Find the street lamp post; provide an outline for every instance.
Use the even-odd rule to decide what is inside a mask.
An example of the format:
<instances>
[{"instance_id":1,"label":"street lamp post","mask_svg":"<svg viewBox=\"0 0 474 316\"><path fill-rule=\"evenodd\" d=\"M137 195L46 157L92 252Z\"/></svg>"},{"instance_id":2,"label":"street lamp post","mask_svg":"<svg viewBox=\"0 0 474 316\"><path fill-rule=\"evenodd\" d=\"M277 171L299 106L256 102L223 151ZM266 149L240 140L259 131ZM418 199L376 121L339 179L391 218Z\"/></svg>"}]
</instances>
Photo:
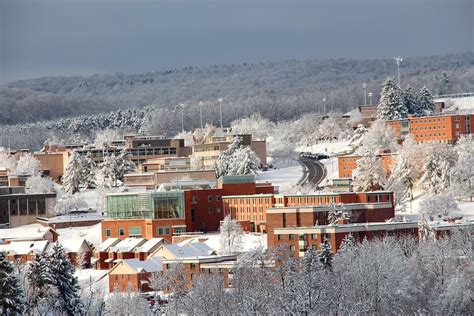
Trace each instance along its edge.
<instances>
[{"instance_id":1,"label":"street lamp post","mask_svg":"<svg viewBox=\"0 0 474 316\"><path fill-rule=\"evenodd\" d=\"M373 93L371 92L368 93L369 99L369 105L372 105L372 99Z\"/></svg>"},{"instance_id":2,"label":"street lamp post","mask_svg":"<svg viewBox=\"0 0 474 316\"><path fill-rule=\"evenodd\" d=\"M394 58L397 64L398 79L398 83L399 87L401 85L400 72L400 63L404 60L400 57L395 57L397 58Z\"/></svg>"},{"instance_id":3,"label":"street lamp post","mask_svg":"<svg viewBox=\"0 0 474 316\"><path fill-rule=\"evenodd\" d=\"M221 98L218 99L220 114L220 125L222 129L223 127L222 111L222 105L223 99Z\"/></svg>"},{"instance_id":4,"label":"street lamp post","mask_svg":"<svg viewBox=\"0 0 474 316\"><path fill-rule=\"evenodd\" d=\"M201 101L199 102L200 116L200 123L201 129L203 128L203 124L202 111L203 102Z\"/></svg>"},{"instance_id":5,"label":"street lamp post","mask_svg":"<svg viewBox=\"0 0 474 316\"><path fill-rule=\"evenodd\" d=\"M363 83L362 85L364 92L364 106L368 105L367 104L367 92L366 94L367 83Z\"/></svg>"},{"instance_id":6,"label":"street lamp post","mask_svg":"<svg viewBox=\"0 0 474 316\"><path fill-rule=\"evenodd\" d=\"M327 115L326 114L326 98L324 98L322 99L323 105L323 116Z\"/></svg>"}]
</instances>

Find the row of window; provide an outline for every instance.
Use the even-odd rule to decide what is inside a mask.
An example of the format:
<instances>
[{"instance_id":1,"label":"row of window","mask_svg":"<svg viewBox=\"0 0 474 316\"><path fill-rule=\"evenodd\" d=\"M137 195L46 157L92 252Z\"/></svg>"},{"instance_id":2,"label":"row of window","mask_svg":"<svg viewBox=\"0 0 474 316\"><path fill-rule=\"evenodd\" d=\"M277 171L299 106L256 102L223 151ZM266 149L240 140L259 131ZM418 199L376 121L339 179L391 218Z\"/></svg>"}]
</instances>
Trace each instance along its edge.
<instances>
[{"instance_id":1,"label":"row of window","mask_svg":"<svg viewBox=\"0 0 474 316\"><path fill-rule=\"evenodd\" d=\"M196 196L192 196L192 203L194 204L198 203L198 197ZM207 202L212 202L214 198L213 197L212 195L209 195L207 199L209 201ZM216 195L215 197L215 201L221 201L221 197L220 195Z\"/></svg>"},{"instance_id":2,"label":"row of window","mask_svg":"<svg viewBox=\"0 0 474 316\"><path fill-rule=\"evenodd\" d=\"M142 227L140 226L133 226L128 228L128 236L131 237L142 237ZM170 235L171 233L171 228L167 226L163 226L165 227L157 227L157 235ZM117 232L119 237L123 237L127 235L126 234L125 228L118 228ZM107 237L111 237L112 233L110 228L106 228L104 231L105 236ZM177 233L179 229L178 227L176 230L175 228L175 233Z\"/></svg>"}]
</instances>

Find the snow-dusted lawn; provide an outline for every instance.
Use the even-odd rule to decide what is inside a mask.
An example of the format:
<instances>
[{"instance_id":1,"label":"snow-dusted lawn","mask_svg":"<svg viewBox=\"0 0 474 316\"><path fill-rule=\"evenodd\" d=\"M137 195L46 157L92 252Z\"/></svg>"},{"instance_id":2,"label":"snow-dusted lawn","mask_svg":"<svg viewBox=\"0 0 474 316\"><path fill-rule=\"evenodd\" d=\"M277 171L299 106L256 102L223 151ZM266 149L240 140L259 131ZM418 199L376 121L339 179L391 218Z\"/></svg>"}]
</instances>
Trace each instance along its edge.
<instances>
[{"instance_id":1,"label":"snow-dusted lawn","mask_svg":"<svg viewBox=\"0 0 474 316\"><path fill-rule=\"evenodd\" d=\"M288 188L297 183L301 178L303 174L303 168L297 161L291 160L286 162L280 161L275 163L274 166L275 169L269 169L268 171L264 171L260 172L257 178L257 182L270 182L274 185L279 187L279 192L287 192Z\"/></svg>"},{"instance_id":2,"label":"snow-dusted lawn","mask_svg":"<svg viewBox=\"0 0 474 316\"><path fill-rule=\"evenodd\" d=\"M328 159L320 160L320 161L325 167L327 172L326 176L321 183L321 185L325 185L329 183L327 182L332 179L338 178L338 161L337 157L332 157Z\"/></svg>"}]
</instances>

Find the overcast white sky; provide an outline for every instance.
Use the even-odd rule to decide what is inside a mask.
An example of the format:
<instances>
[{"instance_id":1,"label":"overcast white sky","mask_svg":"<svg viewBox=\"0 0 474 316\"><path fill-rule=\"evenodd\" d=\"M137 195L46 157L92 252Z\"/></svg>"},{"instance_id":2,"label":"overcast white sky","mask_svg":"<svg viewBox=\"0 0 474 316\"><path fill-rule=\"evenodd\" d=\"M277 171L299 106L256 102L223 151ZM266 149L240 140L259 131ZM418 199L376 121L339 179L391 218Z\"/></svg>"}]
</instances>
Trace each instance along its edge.
<instances>
[{"instance_id":1,"label":"overcast white sky","mask_svg":"<svg viewBox=\"0 0 474 316\"><path fill-rule=\"evenodd\" d=\"M474 0L243 0L165 0L161 1L125 0L0 0L0 82L50 75L65 75L120 72L134 73L192 65L198 65L328 57L381 57L435 55L456 52L474 51L473 28Z\"/></svg>"}]
</instances>

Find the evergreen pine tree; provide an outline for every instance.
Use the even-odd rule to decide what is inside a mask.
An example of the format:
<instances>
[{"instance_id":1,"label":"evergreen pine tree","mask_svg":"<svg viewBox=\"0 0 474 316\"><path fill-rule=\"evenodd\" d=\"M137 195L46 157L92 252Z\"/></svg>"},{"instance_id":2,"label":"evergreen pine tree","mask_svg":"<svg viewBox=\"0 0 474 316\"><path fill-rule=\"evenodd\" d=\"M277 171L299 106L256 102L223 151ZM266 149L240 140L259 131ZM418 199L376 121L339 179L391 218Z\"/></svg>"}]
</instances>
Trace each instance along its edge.
<instances>
[{"instance_id":1,"label":"evergreen pine tree","mask_svg":"<svg viewBox=\"0 0 474 316\"><path fill-rule=\"evenodd\" d=\"M377 110L377 119L388 120L406 118L408 113L403 101L400 89L396 83L392 78L387 78L387 80L383 83L383 87L381 93L380 101Z\"/></svg>"},{"instance_id":2,"label":"evergreen pine tree","mask_svg":"<svg viewBox=\"0 0 474 316\"><path fill-rule=\"evenodd\" d=\"M214 163L214 168L216 172L217 178L229 174L233 161L235 151L239 149L242 143L242 137L235 137L233 141L229 145L227 149L219 153L218 157Z\"/></svg>"},{"instance_id":3,"label":"evergreen pine tree","mask_svg":"<svg viewBox=\"0 0 474 316\"><path fill-rule=\"evenodd\" d=\"M69 162L64 172L62 179L63 184L65 192L69 194L73 194L79 191L80 185L82 180L83 162L82 158L76 151L72 151L72 152L69 158Z\"/></svg>"},{"instance_id":4,"label":"evergreen pine tree","mask_svg":"<svg viewBox=\"0 0 474 316\"><path fill-rule=\"evenodd\" d=\"M319 258L316 249L312 246L306 250L306 251L301 261L301 267L303 271L305 274L309 274L317 268L320 264Z\"/></svg>"},{"instance_id":5,"label":"evergreen pine tree","mask_svg":"<svg viewBox=\"0 0 474 316\"><path fill-rule=\"evenodd\" d=\"M337 210L336 205L333 201L329 206L328 215L328 223L329 225L333 225L336 224L337 220Z\"/></svg>"},{"instance_id":6,"label":"evergreen pine tree","mask_svg":"<svg viewBox=\"0 0 474 316\"><path fill-rule=\"evenodd\" d=\"M116 158L114 154L110 155L104 155L103 162L99 164L98 185L102 188L110 188L118 186L118 181L119 181L118 177L120 173L119 167Z\"/></svg>"},{"instance_id":7,"label":"evergreen pine tree","mask_svg":"<svg viewBox=\"0 0 474 316\"><path fill-rule=\"evenodd\" d=\"M414 115L418 115L420 111L418 105L418 101L414 91L413 90L411 86L407 86L407 87L403 92L402 94L404 106L406 107L408 114Z\"/></svg>"},{"instance_id":8,"label":"evergreen pine tree","mask_svg":"<svg viewBox=\"0 0 474 316\"><path fill-rule=\"evenodd\" d=\"M17 314L21 315L25 308L25 302L23 292L18 277L14 273L14 269L12 264L6 257L6 252L0 252L0 314L5 315L13 315Z\"/></svg>"},{"instance_id":9,"label":"evergreen pine tree","mask_svg":"<svg viewBox=\"0 0 474 316\"><path fill-rule=\"evenodd\" d=\"M236 150L232 156L228 174L237 175L242 175L257 174L258 168L259 170L260 161L256 154L252 151L250 147L244 147L242 146Z\"/></svg>"},{"instance_id":10,"label":"evergreen pine tree","mask_svg":"<svg viewBox=\"0 0 474 316\"><path fill-rule=\"evenodd\" d=\"M76 315L82 313L83 306L78 292L80 288L77 279L74 275L75 269L69 260L62 246L57 242L53 247L51 252L48 257L48 266L49 272L53 278L52 283L58 290L61 308L67 315Z\"/></svg>"},{"instance_id":11,"label":"evergreen pine tree","mask_svg":"<svg viewBox=\"0 0 474 316\"><path fill-rule=\"evenodd\" d=\"M48 267L47 258L46 260L47 255L45 253L41 255L36 255L33 260L29 263L28 268L26 275L27 282L28 286L28 308L30 311L36 309L40 305L44 304L44 300L47 296L51 296L53 292L51 290L53 279Z\"/></svg>"},{"instance_id":12,"label":"evergreen pine tree","mask_svg":"<svg viewBox=\"0 0 474 316\"><path fill-rule=\"evenodd\" d=\"M418 95L417 100L419 111L418 110L418 115L424 115L429 114L434 112L435 108L434 101L430 91L425 87L427 86L423 86L419 92Z\"/></svg>"},{"instance_id":13,"label":"evergreen pine tree","mask_svg":"<svg viewBox=\"0 0 474 316\"><path fill-rule=\"evenodd\" d=\"M331 247L327 240L325 239L323 243L321 245L321 249L318 255L318 258L324 268L331 268L332 266L332 262L334 255L331 249Z\"/></svg>"},{"instance_id":14,"label":"evergreen pine tree","mask_svg":"<svg viewBox=\"0 0 474 316\"><path fill-rule=\"evenodd\" d=\"M83 161L83 165L81 181L82 186L88 189L93 188L95 188L97 184L96 182L96 178L97 166L95 162L92 158L90 152L88 152L84 160Z\"/></svg>"},{"instance_id":15,"label":"evergreen pine tree","mask_svg":"<svg viewBox=\"0 0 474 316\"><path fill-rule=\"evenodd\" d=\"M345 236L340 245L339 251L337 252L343 252L351 249L356 245L356 241L354 237L351 233L350 233Z\"/></svg>"}]
</instances>

